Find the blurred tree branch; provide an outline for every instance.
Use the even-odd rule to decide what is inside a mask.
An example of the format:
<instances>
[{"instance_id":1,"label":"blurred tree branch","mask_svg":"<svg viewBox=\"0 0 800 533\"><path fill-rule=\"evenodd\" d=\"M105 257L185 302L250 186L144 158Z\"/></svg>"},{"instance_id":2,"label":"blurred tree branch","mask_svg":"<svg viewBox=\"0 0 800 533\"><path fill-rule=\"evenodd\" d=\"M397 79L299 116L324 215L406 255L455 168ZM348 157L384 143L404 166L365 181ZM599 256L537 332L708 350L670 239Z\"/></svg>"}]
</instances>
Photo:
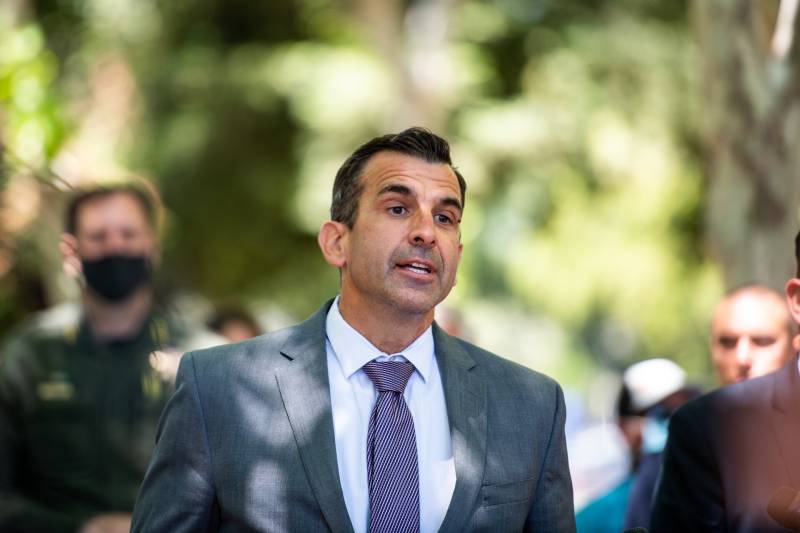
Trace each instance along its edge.
<instances>
[{"instance_id":1,"label":"blurred tree branch","mask_svg":"<svg viewBox=\"0 0 800 533\"><path fill-rule=\"evenodd\" d=\"M772 40L772 52L776 57L783 58L793 49L797 49L796 41L795 37L798 23L797 10L798 12L798 0L782 0L780 6Z\"/></svg>"},{"instance_id":2,"label":"blurred tree branch","mask_svg":"<svg viewBox=\"0 0 800 533\"><path fill-rule=\"evenodd\" d=\"M397 102L393 110L387 113L388 130L393 131L414 125L423 125L434 130L441 131L447 115L447 99L436 90L444 86L443 80L448 74L446 47L449 41L449 23L456 0L437 0L415 3L406 9L398 0L380 1L356 0L352 7L356 19L360 21L363 34L373 49L381 55L398 86Z\"/></svg>"}]
</instances>

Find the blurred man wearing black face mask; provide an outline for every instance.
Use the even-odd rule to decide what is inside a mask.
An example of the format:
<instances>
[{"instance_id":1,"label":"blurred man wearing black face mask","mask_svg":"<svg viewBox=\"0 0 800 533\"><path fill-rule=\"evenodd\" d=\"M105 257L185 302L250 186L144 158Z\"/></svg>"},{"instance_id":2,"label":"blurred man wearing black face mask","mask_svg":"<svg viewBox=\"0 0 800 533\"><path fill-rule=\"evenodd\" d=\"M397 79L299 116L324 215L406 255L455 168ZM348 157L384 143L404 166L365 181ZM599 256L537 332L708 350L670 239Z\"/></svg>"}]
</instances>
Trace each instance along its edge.
<instances>
[{"instance_id":1,"label":"blurred man wearing black face mask","mask_svg":"<svg viewBox=\"0 0 800 533\"><path fill-rule=\"evenodd\" d=\"M60 248L68 272L78 278L82 286L81 296L86 316L97 337L112 340L123 340L138 333L153 304L152 272L158 261L158 246L154 225L154 205L145 192L133 187L89 190L75 197L67 212L66 231L62 236Z\"/></svg>"},{"instance_id":2,"label":"blurred man wearing black face mask","mask_svg":"<svg viewBox=\"0 0 800 533\"><path fill-rule=\"evenodd\" d=\"M65 231L59 245L66 271L80 284L80 314L77 322L41 317L10 336L0 355L0 531L29 531L99 533L127 532L130 527L130 513L153 447L158 417L173 388L174 372L181 354L185 349L212 344L216 338L206 337L157 305L152 279L160 257L155 225L156 207L151 197L144 189L128 186L88 189L77 193L67 207Z\"/></svg>"}]
</instances>

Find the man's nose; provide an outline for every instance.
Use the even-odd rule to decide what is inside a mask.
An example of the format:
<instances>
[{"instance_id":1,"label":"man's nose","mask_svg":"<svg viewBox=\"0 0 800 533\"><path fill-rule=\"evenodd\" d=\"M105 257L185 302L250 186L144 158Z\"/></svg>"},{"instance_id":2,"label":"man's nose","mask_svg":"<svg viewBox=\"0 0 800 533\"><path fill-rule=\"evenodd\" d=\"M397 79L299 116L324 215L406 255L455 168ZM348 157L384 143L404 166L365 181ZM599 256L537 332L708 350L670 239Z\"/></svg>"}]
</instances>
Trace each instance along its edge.
<instances>
[{"instance_id":1,"label":"man's nose","mask_svg":"<svg viewBox=\"0 0 800 533\"><path fill-rule=\"evenodd\" d=\"M411 219L411 226L409 236L411 243L418 246L431 246L436 242L435 225L432 215L419 212Z\"/></svg>"},{"instance_id":2,"label":"man's nose","mask_svg":"<svg viewBox=\"0 0 800 533\"><path fill-rule=\"evenodd\" d=\"M749 367L752 362L752 356L753 346L749 339L745 338L740 338L736 346L736 356L737 364L741 367Z\"/></svg>"},{"instance_id":3,"label":"man's nose","mask_svg":"<svg viewBox=\"0 0 800 533\"><path fill-rule=\"evenodd\" d=\"M108 254L118 254L126 252L128 248L128 243L124 236L121 234L110 232L106 235L106 239L104 243L105 252Z\"/></svg>"}]
</instances>

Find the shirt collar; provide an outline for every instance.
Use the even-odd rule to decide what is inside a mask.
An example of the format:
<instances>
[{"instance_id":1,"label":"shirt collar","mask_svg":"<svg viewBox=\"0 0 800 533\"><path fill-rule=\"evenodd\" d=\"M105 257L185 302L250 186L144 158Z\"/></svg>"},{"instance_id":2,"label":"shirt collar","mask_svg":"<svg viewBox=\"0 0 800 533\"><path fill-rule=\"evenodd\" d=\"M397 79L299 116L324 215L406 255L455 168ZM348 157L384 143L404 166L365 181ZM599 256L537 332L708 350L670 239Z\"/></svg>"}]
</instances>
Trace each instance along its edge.
<instances>
[{"instance_id":1,"label":"shirt collar","mask_svg":"<svg viewBox=\"0 0 800 533\"><path fill-rule=\"evenodd\" d=\"M388 354L381 351L344 320L338 308L339 300L338 295L328 311L326 322L326 335L345 375L348 379L370 361L379 357L389 357L397 355L401 355L407 360L412 363L425 382L430 374L431 366L434 362L434 346L432 330L432 326L428 327L414 342L401 352L394 354Z\"/></svg>"}]
</instances>

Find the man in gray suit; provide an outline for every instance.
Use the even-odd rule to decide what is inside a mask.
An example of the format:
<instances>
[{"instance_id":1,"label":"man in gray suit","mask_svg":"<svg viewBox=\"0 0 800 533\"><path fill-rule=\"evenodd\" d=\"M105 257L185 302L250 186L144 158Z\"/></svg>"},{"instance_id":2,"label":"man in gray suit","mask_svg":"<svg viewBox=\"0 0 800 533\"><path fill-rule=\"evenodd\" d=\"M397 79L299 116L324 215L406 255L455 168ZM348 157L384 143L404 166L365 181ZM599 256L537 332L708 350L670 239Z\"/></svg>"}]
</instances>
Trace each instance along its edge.
<instances>
[{"instance_id":1,"label":"man in gray suit","mask_svg":"<svg viewBox=\"0 0 800 533\"><path fill-rule=\"evenodd\" d=\"M451 163L448 143L425 129L415 128L373 139L356 150L341 167L335 179L330 221L322 225L318 240L326 261L340 270L341 293L302 324L244 342L186 354L180 364L176 391L162 416L156 450L136 504L132 530L152 532L243 531L332 531L337 532L426 531L575 531L573 505L564 434L565 409L562 391L555 381L444 333L433 321L434 308L453 287L462 249L459 226L464 206L465 181ZM398 385L387 386L380 372L408 368Z\"/></svg>"}]
</instances>

